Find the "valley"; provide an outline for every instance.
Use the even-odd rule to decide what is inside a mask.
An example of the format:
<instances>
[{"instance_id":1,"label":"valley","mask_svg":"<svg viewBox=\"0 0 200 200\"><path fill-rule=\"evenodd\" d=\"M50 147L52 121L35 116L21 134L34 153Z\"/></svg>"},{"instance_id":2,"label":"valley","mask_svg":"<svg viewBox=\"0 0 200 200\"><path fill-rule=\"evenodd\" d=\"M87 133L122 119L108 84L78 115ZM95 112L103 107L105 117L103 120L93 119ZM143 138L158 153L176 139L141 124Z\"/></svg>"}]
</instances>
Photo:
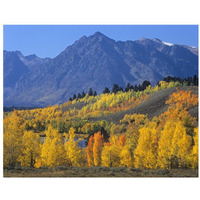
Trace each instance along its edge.
<instances>
[{"instance_id":1,"label":"valley","mask_svg":"<svg viewBox=\"0 0 200 200\"><path fill-rule=\"evenodd\" d=\"M82 177L84 176L91 177L182 177L189 176L194 177L198 176L197 166L198 166L197 154L198 120L198 86L184 86L179 82L168 82L162 81L155 87L149 85L142 91L137 91L131 90L105 93L97 96L89 96L87 93L84 98L76 99L60 105L51 106L29 110L16 110L12 112L4 112L4 176L7 177L13 176L32 177L44 176L49 177L69 177L73 176ZM13 145L15 146L15 152L11 157L9 152L14 150Z\"/></svg>"},{"instance_id":2,"label":"valley","mask_svg":"<svg viewBox=\"0 0 200 200\"><path fill-rule=\"evenodd\" d=\"M4 104L3 123L3 159L4 177L198 177L198 48L166 42L156 38L151 39L143 38L133 41L116 41L97 31L92 35L82 37L66 48L53 58L41 58L34 54L25 56L19 51L3 51L3 80L4 84L3 93Z\"/></svg>"}]
</instances>

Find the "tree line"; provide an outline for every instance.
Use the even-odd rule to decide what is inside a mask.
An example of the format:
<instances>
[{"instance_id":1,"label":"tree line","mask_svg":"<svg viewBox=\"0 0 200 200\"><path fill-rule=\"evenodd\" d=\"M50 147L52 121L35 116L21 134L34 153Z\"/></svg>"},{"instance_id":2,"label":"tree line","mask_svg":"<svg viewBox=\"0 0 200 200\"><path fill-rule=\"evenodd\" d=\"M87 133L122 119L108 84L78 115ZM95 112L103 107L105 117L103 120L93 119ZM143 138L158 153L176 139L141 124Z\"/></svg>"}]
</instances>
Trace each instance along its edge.
<instances>
[{"instance_id":1,"label":"tree line","mask_svg":"<svg viewBox=\"0 0 200 200\"><path fill-rule=\"evenodd\" d=\"M78 95L74 94L73 97L70 97L69 100L70 101L77 99L80 99L85 97L86 95L87 94L90 96L97 96L97 92L95 90L94 93L91 87L88 92L88 93L85 93L84 91L81 93L76 94Z\"/></svg>"},{"instance_id":2,"label":"tree line","mask_svg":"<svg viewBox=\"0 0 200 200\"><path fill-rule=\"evenodd\" d=\"M128 82L125 88L124 88L115 83L112 88L111 90L107 87L103 90L103 94L109 93L113 93L115 94L120 91L125 92L129 92L127 91L132 90L136 92L140 91L144 91L151 83L149 81L145 80L142 84L139 84L134 86L129 83ZM166 83L173 82L178 82L182 84L182 85L189 86L198 86L198 79L197 75L192 76L194 77L189 77L189 76L186 78L175 77L169 76L163 78L163 81L168 82ZM77 99L80 99L85 97L86 95L87 94L90 96L97 96L97 92L95 90L94 93L91 87L88 92L89 93L86 93L83 91L82 93L74 94L73 97L70 97L69 100L70 101ZM158 83L155 85L159 85L159 81Z\"/></svg>"},{"instance_id":3,"label":"tree line","mask_svg":"<svg viewBox=\"0 0 200 200\"><path fill-rule=\"evenodd\" d=\"M175 82L177 81L183 84L183 85L190 86L198 86L198 79L197 75L192 76L194 77L190 77L188 76L187 78L183 78L183 79L179 77L176 77L168 76L164 78L163 77L163 81L169 82L173 82L171 81ZM158 82L157 84L159 84Z\"/></svg>"}]
</instances>

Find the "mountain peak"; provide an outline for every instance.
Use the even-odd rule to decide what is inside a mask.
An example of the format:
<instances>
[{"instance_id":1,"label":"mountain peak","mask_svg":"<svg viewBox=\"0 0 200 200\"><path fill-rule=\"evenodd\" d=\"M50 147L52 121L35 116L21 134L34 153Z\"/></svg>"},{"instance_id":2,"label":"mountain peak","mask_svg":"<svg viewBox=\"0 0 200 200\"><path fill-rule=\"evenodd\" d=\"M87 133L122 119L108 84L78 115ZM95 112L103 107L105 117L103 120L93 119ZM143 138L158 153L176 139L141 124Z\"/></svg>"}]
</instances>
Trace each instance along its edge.
<instances>
[{"instance_id":1,"label":"mountain peak","mask_svg":"<svg viewBox=\"0 0 200 200\"><path fill-rule=\"evenodd\" d=\"M98 31L94 33L94 36L105 36L105 35Z\"/></svg>"},{"instance_id":2,"label":"mountain peak","mask_svg":"<svg viewBox=\"0 0 200 200\"><path fill-rule=\"evenodd\" d=\"M157 38L153 38L152 40L156 42L163 42L161 40Z\"/></svg>"},{"instance_id":3,"label":"mountain peak","mask_svg":"<svg viewBox=\"0 0 200 200\"><path fill-rule=\"evenodd\" d=\"M94 39L98 41L104 41L109 43L112 42L116 42L116 41L110 38L102 33L98 31L96 32L88 38Z\"/></svg>"},{"instance_id":4,"label":"mountain peak","mask_svg":"<svg viewBox=\"0 0 200 200\"><path fill-rule=\"evenodd\" d=\"M139 41L150 40L147 38L143 37L139 39Z\"/></svg>"},{"instance_id":5,"label":"mountain peak","mask_svg":"<svg viewBox=\"0 0 200 200\"><path fill-rule=\"evenodd\" d=\"M23 55L21 51L17 50L13 52L20 57L23 57Z\"/></svg>"},{"instance_id":6,"label":"mountain peak","mask_svg":"<svg viewBox=\"0 0 200 200\"><path fill-rule=\"evenodd\" d=\"M36 58L38 57L34 54L30 54L32 55L25 56L26 59L30 61L31 60Z\"/></svg>"},{"instance_id":7,"label":"mountain peak","mask_svg":"<svg viewBox=\"0 0 200 200\"><path fill-rule=\"evenodd\" d=\"M97 38L103 40L101 39L113 40L114 42L114 40L108 37L102 33L98 31L94 33L91 37L93 38Z\"/></svg>"}]
</instances>

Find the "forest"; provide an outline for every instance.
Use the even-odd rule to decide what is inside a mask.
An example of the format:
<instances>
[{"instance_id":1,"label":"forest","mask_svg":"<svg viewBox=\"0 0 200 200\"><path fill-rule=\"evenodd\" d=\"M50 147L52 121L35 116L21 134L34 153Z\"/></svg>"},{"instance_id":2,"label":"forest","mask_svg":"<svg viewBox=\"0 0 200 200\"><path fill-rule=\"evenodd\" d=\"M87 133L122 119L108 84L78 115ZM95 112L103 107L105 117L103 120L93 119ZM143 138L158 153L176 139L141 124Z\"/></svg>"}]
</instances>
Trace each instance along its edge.
<instances>
[{"instance_id":1,"label":"forest","mask_svg":"<svg viewBox=\"0 0 200 200\"><path fill-rule=\"evenodd\" d=\"M43 168L54 168L63 166L80 168L107 167L111 168L120 167L139 169L198 169L198 119L189 113L189 109L198 106L198 95L186 87L189 85L197 91L197 83L192 78L190 84L179 79L171 78L168 77L161 81L154 87L147 82L138 89L129 85L123 90L118 87L118 91L111 91L107 88L101 95L96 95L84 94L84 98L78 94L79 98L72 98L64 104L33 109L21 110L16 110L9 112L4 112L3 141L3 161L4 169L13 169L17 167L42 169ZM138 113L126 114L119 122L103 120L97 120L103 116L110 115L123 112L142 104L159 91L171 89L169 88L175 88L175 92L172 93L166 101L167 109L162 113L151 118L144 114Z\"/></svg>"}]
</instances>

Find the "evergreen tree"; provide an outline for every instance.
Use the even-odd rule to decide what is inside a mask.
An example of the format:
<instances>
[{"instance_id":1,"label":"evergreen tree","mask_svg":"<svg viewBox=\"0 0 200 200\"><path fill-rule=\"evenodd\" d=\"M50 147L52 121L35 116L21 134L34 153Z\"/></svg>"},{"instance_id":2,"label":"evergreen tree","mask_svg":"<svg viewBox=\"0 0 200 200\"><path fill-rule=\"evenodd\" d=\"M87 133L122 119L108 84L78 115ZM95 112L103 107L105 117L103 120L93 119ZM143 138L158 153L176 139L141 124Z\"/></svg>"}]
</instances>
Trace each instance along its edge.
<instances>
[{"instance_id":1,"label":"evergreen tree","mask_svg":"<svg viewBox=\"0 0 200 200\"><path fill-rule=\"evenodd\" d=\"M78 99L82 98L81 94L79 92L77 98Z\"/></svg>"},{"instance_id":2,"label":"evergreen tree","mask_svg":"<svg viewBox=\"0 0 200 200\"><path fill-rule=\"evenodd\" d=\"M73 95L73 100L77 99L76 98L76 94Z\"/></svg>"},{"instance_id":3,"label":"evergreen tree","mask_svg":"<svg viewBox=\"0 0 200 200\"><path fill-rule=\"evenodd\" d=\"M89 96L93 96L93 92L92 88L90 88L88 94Z\"/></svg>"},{"instance_id":4,"label":"evergreen tree","mask_svg":"<svg viewBox=\"0 0 200 200\"><path fill-rule=\"evenodd\" d=\"M103 92L103 94L110 93L110 91L106 86Z\"/></svg>"},{"instance_id":5,"label":"evergreen tree","mask_svg":"<svg viewBox=\"0 0 200 200\"><path fill-rule=\"evenodd\" d=\"M139 89L137 90L142 91L142 87L139 83L138 88Z\"/></svg>"},{"instance_id":6,"label":"evergreen tree","mask_svg":"<svg viewBox=\"0 0 200 200\"><path fill-rule=\"evenodd\" d=\"M70 96L69 101L72 101L72 98Z\"/></svg>"},{"instance_id":7,"label":"evergreen tree","mask_svg":"<svg viewBox=\"0 0 200 200\"><path fill-rule=\"evenodd\" d=\"M145 80L144 82L143 80L142 86L142 90L145 90L147 86L148 87L150 84L151 86L150 82Z\"/></svg>"},{"instance_id":8,"label":"evergreen tree","mask_svg":"<svg viewBox=\"0 0 200 200\"><path fill-rule=\"evenodd\" d=\"M192 77L188 77L188 85L191 86L192 84Z\"/></svg>"},{"instance_id":9,"label":"evergreen tree","mask_svg":"<svg viewBox=\"0 0 200 200\"><path fill-rule=\"evenodd\" d=\"M97 92L95 90L94 92L94 96L97 96Z\"/></svg>"},{"instance_id":10,"label":"evergreen tree","mask_svg":"<svg viewBox=\"0 0 200 200\"><path fill-rule=\"evenodd\" d=\"M108 142L108 140L110 136L106 130L105 131L104 127L101 127L101 133L103 136L105 142Z\"/></svg>"},{"instance_id":11,"label":"evergreen tree","mask_svg":"<svg viewBox=\"0 0 200 200\"><path fill-rule=\"evenodd\" d=\"M198 79L196 75L194 75L192 81L194 86L197 86L198 84Z\"/></svg>"},{"instance_id":12,"label":"evergreen tree","mask_svg":"<svg viewBox=\"0 0 200 200\"><path fill-rule=\"evenodd\" d=\"M134 88L132 84L130 87L130 90L134 90Z\"/></svg>"},{"instance_id":13,"label":"evergreen tree","mask_svg":"<svg viewBox=\"0 0 200 200\"><path fill-rule=\"evenodd\" d=\"M128 92L130 89L130 83L127 83L127 85L125 89L125 92Z\"/></svg>"},{"instance_id":14,"label":"evergreen tree","mask_svg":"<svg viewBox=\"0 0 200 200\"><path fill-rule=\"evenodd\" d=\"M139 89L137 85L134 86L134 90L136 93Z\"/></svg>"},{"instance_id":15,"label":"evergreen tree","mask_svg":"<svg viewBox=\"0 0 200 200\"><path fill-rule=\"evenodd\" d=\"M112 89L112 93L116 93L115 94L119 91L119 86L116 84L114 84Z\"/></svg>"},{"instance_id":16,"label":"evergreen tree","mask_svg":"<svg viewBox=\"0 0 200 200\"><path fill-rule=\"evenodd\" d=\"M119 87L118 91L122 91L123 93L123 90L124 92L123 87Z\"/></svg>"},{"instance_id":17,"label":"evergreen tree","mask_svg":"<svg viewBox=\"0 0 200 200\"><path fill-rule=\"evenodd\" d=\"M82 94L82 98L83 98L87 95L86 94L83 90Z\"/></svg>"}]
</instances>

